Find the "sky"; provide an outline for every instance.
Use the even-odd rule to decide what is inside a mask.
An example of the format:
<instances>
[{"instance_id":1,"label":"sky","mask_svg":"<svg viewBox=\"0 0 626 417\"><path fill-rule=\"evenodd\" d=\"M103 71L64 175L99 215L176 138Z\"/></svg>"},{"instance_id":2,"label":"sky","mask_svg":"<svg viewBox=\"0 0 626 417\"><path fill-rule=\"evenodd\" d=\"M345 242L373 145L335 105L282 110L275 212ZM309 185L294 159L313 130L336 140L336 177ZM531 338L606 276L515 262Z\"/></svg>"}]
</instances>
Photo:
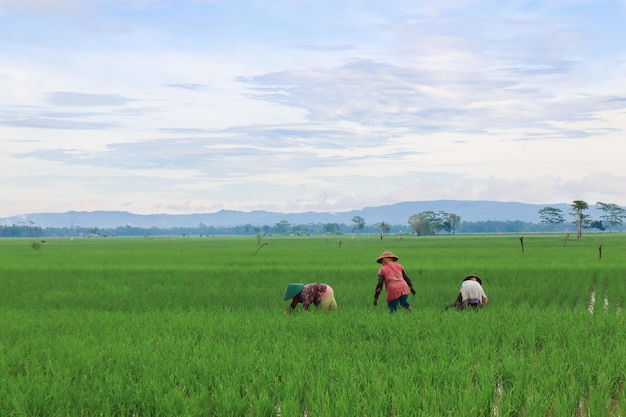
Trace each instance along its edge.
<instances>
[{"instance_id":1,"label":"sky","mask_svg":"<svg viewBox=\"0 0 626 417\"><path fill-rule=\"evenodd\" d=\"M513 201L548 205L582 200L591 205L601 202L626 206L626 0L473 1L469 0L310 0L0 0L0 217L33 213L77 211L121 210L139 214L211 213L221 210L296 212L338 212L409 201L450 200Z\"/></svg>"}]
</instances>

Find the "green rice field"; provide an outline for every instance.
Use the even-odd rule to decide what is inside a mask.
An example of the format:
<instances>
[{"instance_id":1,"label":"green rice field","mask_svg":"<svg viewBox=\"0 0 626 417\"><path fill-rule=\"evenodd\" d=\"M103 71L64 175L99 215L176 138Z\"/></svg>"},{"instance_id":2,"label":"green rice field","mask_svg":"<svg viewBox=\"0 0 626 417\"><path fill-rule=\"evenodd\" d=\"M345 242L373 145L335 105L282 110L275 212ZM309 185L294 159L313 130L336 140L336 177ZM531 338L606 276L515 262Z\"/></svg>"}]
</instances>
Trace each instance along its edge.
<instances>
[{"instance_id":1,"label":"green rice field","mask_svg":"<svg viewBox=\"0 0 626 417\"><path fill-rule=\"evenodd\" d=\"M559 234L525 235L523 252L520 236L384 236L284 237L253 237L90 238L53 238L43 241L0 239L0 416L265 416L269 417L368 416L542 416L547 417L626 416L626 329L624 306L626 299L626 233L586 234L580 239ZM418 292L409 299L414 311L389 314L382 295L377 307L372 304L379 266L375 260L384 249L396 253ZM300 305L292 315L284 314L290 301L283 301L283 290L289 282L325 282L334 288L339 311L304 311ZM469 274L480 275L489 302L484 309L461 311L445 308L456 298L462 279Z\"/></svg>"}]
</instances>

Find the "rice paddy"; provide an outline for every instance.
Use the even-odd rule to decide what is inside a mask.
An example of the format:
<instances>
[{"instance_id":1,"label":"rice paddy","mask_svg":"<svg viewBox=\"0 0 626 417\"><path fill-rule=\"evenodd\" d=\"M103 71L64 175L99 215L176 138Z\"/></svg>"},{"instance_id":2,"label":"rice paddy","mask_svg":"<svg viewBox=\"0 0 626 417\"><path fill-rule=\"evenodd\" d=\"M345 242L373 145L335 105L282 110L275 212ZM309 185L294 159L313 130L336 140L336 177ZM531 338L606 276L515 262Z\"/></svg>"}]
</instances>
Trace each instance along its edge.
<instances>
[{"instance_id":1,"label":"rice paddy","mask_svg":"<svg viewBox=\"0 0 626 417\"><path fill-rule=\"evenodd\" d=\"M526 235L522 252L519 236L385 236L283 237L212 238L208 237L150 238L48 239L36 251L29 240L0 239L0 416L236 416L626 416L626 326L623 309L626 298L626 236L618 233L583 235L583 239L567 239L562 235ZM378 256L385 249L395 252L418 292L409 299L414 312L389 314L383 297L373 306ZM328 312L298 310L286 316L288 302L281 299L289 282L323 282L332 285L340 310ZM479 275L490 301L484 309L459 312L445 307L455 299L463 277L469 274Z\"/></svg>"}]
</instances>

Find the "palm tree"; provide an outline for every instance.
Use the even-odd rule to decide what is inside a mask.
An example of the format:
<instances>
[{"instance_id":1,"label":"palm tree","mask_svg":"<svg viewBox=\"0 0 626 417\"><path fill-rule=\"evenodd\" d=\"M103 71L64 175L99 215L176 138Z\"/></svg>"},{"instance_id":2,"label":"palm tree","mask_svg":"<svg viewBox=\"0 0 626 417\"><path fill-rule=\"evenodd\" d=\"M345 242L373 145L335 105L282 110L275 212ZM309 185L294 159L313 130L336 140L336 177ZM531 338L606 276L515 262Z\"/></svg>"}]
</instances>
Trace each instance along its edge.
<instances>
[{"instance_id":1,"label":"palm tree","mask_svg":"<svg viewBox=\"0 0 626 417\"><path fill-rule=\"evenodd\" d=\"M571 207L574 212L576 218L577 228L577 237L581 239L582 233L582 229L583 221L586 217L583 212L583 211L588 209L588 204L584 201L580 200L576 200L572 203Z\"/></svg>"},{"instance_id":2,"label":"palm tree","mask_svg":"<svg viewBox=\"0 0 626 417\"><path fill-rule=\"evenodd\" d=\"M353 226L353 230L357 230L360 232L362 232L364 228L365 224L365 220L363 217L359 216L353 216L351 220L354 224Z\"/></svg>"},{"instance_id":3,"label":"palm tree","mask_svg":"<svg viewBox=\"0 0 626 417\"><path fill-rule=\"evenodd\" d=\"M382 233L386 235L387 234L388 234L390 229L390 225L384 221L380 221L382 222L378 223L378 227L380 228Z\"/></svg>"}]
</instances>

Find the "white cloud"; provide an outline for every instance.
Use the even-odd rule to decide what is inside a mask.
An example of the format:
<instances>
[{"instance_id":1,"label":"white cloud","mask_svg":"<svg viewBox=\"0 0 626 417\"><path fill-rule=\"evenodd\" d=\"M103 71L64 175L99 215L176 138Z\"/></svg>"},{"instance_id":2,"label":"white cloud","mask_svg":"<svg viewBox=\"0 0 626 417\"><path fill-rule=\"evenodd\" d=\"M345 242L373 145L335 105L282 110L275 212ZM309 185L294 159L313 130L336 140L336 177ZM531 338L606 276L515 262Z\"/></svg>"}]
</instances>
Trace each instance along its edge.
<instances>
[{"instance_id":1,"label":"white cloud","mask_svg":"<svg viewBox=\"0 0 626 417\"><path fill-rule=\"evenodd\" d=\"M519 1L488 5L471 1L411 2L317 3L303 11L300 5L285 1L274 3L205 1L166 2L162 1L0 1L0 47L7 53L0 63L0 163L1 216L40 211L123 209L144 213L160 211L184 212L228 209L272 209L284 211L343 210L407 200L472 199L543 203L586 199L626 205L624 157L619 151L626 126L626 59L623 43L624 2L546 2L534 5Z\"/></svg>"}]
</instances>

